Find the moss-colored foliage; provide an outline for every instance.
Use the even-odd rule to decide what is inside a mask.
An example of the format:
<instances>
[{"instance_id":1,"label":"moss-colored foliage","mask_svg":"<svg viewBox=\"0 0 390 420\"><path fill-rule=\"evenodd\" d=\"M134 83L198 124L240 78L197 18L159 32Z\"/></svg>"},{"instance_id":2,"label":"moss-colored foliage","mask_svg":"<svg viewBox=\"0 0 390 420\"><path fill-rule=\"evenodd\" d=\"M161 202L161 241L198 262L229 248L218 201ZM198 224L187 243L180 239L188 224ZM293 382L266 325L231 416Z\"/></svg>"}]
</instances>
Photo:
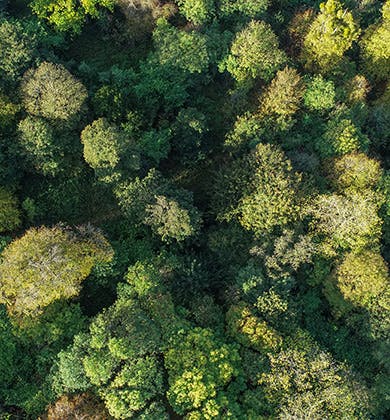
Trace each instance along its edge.
<instances>
[{"instance_id":1,"label":"moss-colored foliage","mask_svg":"<svg viewBox=\"0 0 390 420\"><path fill-rule=\"evenodd\" d=\"M84 157L86 161L94 170L99 179L105 182L119 181L121 174L121 169L126 169L133 171L139 169L140 163L140 158L139 153L135 144L135 140L128 135L116 125L110 124L105 118L100 118L84 129L81 134L81 141L84 147Z\"/></svg>"},{"instance_id":2,"label":"moss-colored foliage","mask_svg":"<svg viewBox=\"0 0 390 420\"><path fill-rule=\"evenodd\" d=\"M5 303L10 314L19 317L30 315L40 314L47 305L61 298L68 298L76 296L80 289L80 284L90 273L94 264L101 261L110 261L113 255L112 249L102 234L90 226L81 226L75 231L61 227L32 229L28 230L23 236L13 241L3 252L3 257L0 267L1 301Z\"/></svg>"},{"instance_id":3,"label":"moss-colored foliage","mask_svg":"<svg viewBox=\"0 0 390 420\"><path fill-rule=\"evenodd\" d=\"M246 82L258 78L268 81L272 78L275 73L286 61L286 56L284 52L279 49L279 42L277 37L268 24L262 21L256 21L252 20L242 31L238 32L231 46L230 52L225 61L220 64L220 70L226 69L237 82Z\"/></svg>"},{"instance_id":4,"label":"moss-colored foliage","mask_svg":"<svg viewBox=\"0 0 390 420\"><path fill-rule=\"evenodd\" d=\"M181 70L191 73L200 73L206 70L209 64L209 55L207 49L206 38L196 31L187 32L176 28L170 25L167 20L162 18L157 21L157 26L153 33L153 39L156 46L156 53L158 61L163 65L170 67L176 67Z\"/></svg>"},{"instance_id":5,"label":"moss-colored foliage","mask_svg":"<svg viewBox=\"0 0 390 420\"><path fill-rule=\"evenodd\" d=\"M0 75L2 79L10 81L16 81L28 67L34 56L37 43L36 37L32 33L30 34L26 33L25 26L19 21L11 19L7 20L0 16Z\"/></svg>"},{"instance_id":6,"label":"moss-colored foliage","mask_svg":"<svg viewBox=\"0 0 390 420\"><path fill-rule=\"evenodd\" d=\"M227 322L227 332L240 343L245 346L264 353L278 349L282 342L280 335L264 321L257 317L250 308L244 302L231 307L226 314Z\"/></svg>"},{"instance_id":7,"label":"moss-colored foliage","mask_svg":"<svg viewBox=\"0 0 390 420\"><path fill-rule=\"evenodd\" d=\"M220 399L223 399L224 390L228 385L239 373L239 354L235 345L226 344L212 334L211 330L199 328L195 328L183 334L177 341L174 346L165 353L165 365L168 372L169 389L167 394L169 402L177 413L183 415L189 412L195 411L194 418L208 417L206 413L213 407L216 417L224 412L224 405L220 406ZM199 414L195 415L198 410Z\"/></svg>"},{"instance_id":8,"label":"moss-colored foliage","mask_svg":"<svg viewBox=\"0 0 390 420\"><path fill-rule=\"evenodd\" d=\"M390 3L388 0L383 4L382 15L382 20L379 24L375 24L369 27L364 34L361 41L362 55L367 76L373 76L377 78L386 80L389 78L390 56Z\"/></svg>"},{"instance_id":9,"label":"moss-colored foliage","mask_svg":"<svg viewBox=\"0 0 390 420\"><path fill-rule=\"evenodd\" d=\"M14 103L5 95L0 92L0 132L5 131L12 127L16 118L16 114L20 111L20 105Z\"/></svg>"},{"instance_id":10,"label":"moss-colored foliage","mask_svg":"<svg viewBox=\"0 0 390 420\"><path fill-rule=\"evenodd\" d=\"M60 31L70 31L76 33L80 33L87 17L98 18L104 9L105 8L112 11L115 3L115 0L84 0L81 2L76 2L72 0L33 0L31 3L31 7L33 11L39 18L46 19Z\"/></svg>"},{"instance_id":11,"label":"moss-colored foliage","mask_svg":"<svg viewBox=\"0 0 390 420\"><path fill-rule=\"evenodd\" d=\"M2 187L0 187L0 232L12 231L19 227L21 223L21 214L19 208L17 199L15 198L13 194Z\"/></svg>"},{"instance_id":12,"label":"moss-colored foliage","mask_svg":"<svg viewBox=\"0 0 390 420\"><path fill-rule=\"evenodd\" d=\"M354 20L352 13L344 9L342 3L338 0L329 0L320 4L320 12L312 24L304 42L304 55L309 65L313 66L317 66L321 69L327 70L333 67L339 62L346 51L352 46L352 42L358 38L359 34L359 30Z\"/></svg>"},{"instance_id":13,"label":"moss-colored foliage","mask_svg":"<svg viewBox=\"0 0 390 420\"><path fill-rule=\"evenodd\" d=\"M272 125L276 124L277 127L281 129L285 129L290 127L293 121L292 117L298 110L304 91L303 84L297 70L287 67L277 72L276 76L272 81L267 89L262 96L259 111L261 117L265 117L270 119Z\"/></svg>"},{"instance_id":14,"label":"moss-colored foliage","mask_svg":"<svg viewBox=\"0 0 390 420\"><path fill-rule=\"evenodd\" d=\"M358 151L367 151L370 142L368 137L348 118L342 118L336 117L329 120L327 124L326 129L322 137L315 146L322 157L329 157L336 156Z\"/></svg>"},{"instance_id":15,"label":"moss-colored foliage","mask_svg":"<svg viewBox=\"0 0 390 420\"><path fill-rule=\"evenodd\" d=\"M366 155L362 153L351 153L335 159L329 162L328 171L333 187L341 193L360 192L369 189L375 188L378 184L382 174L382 172L379 161L370 158Z\"/></svg>"},{"instance_id":16,"label":"moss-colored foliage","mask_svg":"<svg viewBox=\"0 0 390 420\"><path fill-rule=\"evenodd\" d=\"M283 350L278 353L269 355L271 368L269 372L262 375L260 382L265 388L266 396L270 403L276 405L278 414L282 418L298 418L307 417L315 419L326 418L340 418L344 416L357 417L366 417L369 399L367 389L356 379L351 371L343 365L335 361L330 354L322 351L316 343L305 333L301 332L295 339L296 343L288 343Z\"/></svg>"},{"instance_id":17,"label":"moss-colored foliage","mask_svg":"<svg viewBox=\"0 0 390 420\"><path fill-rule=\"evenodd\" d=\"M359 254L351 253L347 254L331 276L327 280L325 284L325 294L331 304L335 308L336 312L342 310L344 306L338 307L340 300L337 292L341 293L343 299L354 306L370 307L374 304L376 299L384 292L389 285L389 277L387 265L379 253L371 251L365 251Z\"/></svg>"},{"instance_id":18,"label":"moss-colored foliage","mask_svg":"<svg viewBox=\"0 0 390 420\"><path fill-rule=\"evenodd\" d=\"M299 200L297 192L299 185L300 177L293 172L291 165L281 150L274 146L259 144L254 151L242 159L235 162L229 169L226 178L222 175L220 190L217 194L222 194L217 207L222 206L220 218L228 220L236 217L244 228L252 231L258 235L271 231L277 226L283 226L298 216L299 208ZM223 203L229 203L227 207Z\"/></svg>"},{"instance_id":19,"label":"moss-colored foliage","mask_svg":"<svg viewBox=\"0 0 390 420\"><path fill-rule=\"evenodd\" d=\"M185 16L187 20L195 24L196 25L200 25L209 21L213 17L215 9L214 4L214 0L178 0L179 9L181 13Z\"/></svg>"},{"instance_id":20,"label":"moss-colored foliage","mask_svg":"<svg viewBox=\"0 0 390 420\"><path fill-rule=\"evenodd\" d=\"M198 212L194 208L190 209L182 208L177 201L168 199L164 196L156 196L156 200L154 204L150 204L146 209L146 214L145 223L151 226L154 231L160 236L163 241L168 241L175 240L179 242L197 233L200 225L200 217Z\"/></svg>"},{"instance_id":21,"label":"moss-colored foliage","mask_svg":"<svg viewBox=\"0 0 390 420\"><path fill-rule=\"evenodd\" d=\"M328 194L318 196L311 210L314 219L312 225L314 232L324 236L324 250L332 251L326 247L337 248L359 250L377 245L380 237L382 221L377 213L382 199L375 193L369 191L363 194L359 193L352 193L347 196L336 194Z\"/></svg>"},{"instance_id":22,"label":"moss-colored foliage","mask_svg":"<svg viewBox=\"0 0 390 420\"><path fill-rule=\"evenodd\" d=\"M24 75L21 87L22 102L28 112L34 116L43 117L58 123L69 123L80 118L80 113L87 97L87 92L85 88L64 66L55 64L49 62L45 62L35 69L31 69Z\"/></svg>"},{"instance_id":23,"label":"moss-colored foliage","mask_svg":"<svg viewBox=\"0 0 390 420\"><path fill-rule=\"evenodd\" d=\"M255 18L261 16L266 10L270 4L270 0L221 0L219 5L221 14L224 16L230 16L236 13L238 13L246 17Z\"/></svg>"},{"instance_id":24,"label":"moss-colored foliage","mask_svg":"<svg viewBox=\"0 0 390 420\"><path fill-rule=\"evenodd\" d=\"M325 80L321 75L317 75L308 81L304 97L304 103L306 107L310 110L321 111L325 111L331 109L335 104L335 90L333 82Z\"/></svg>"},{"instance_id":25,"label":"moss-colored foliage","mask_svg":"<svg viewBox=\"0 0 390 420\"><path fill-rule=\"evenodd\" d=\"M52 126L43 118L29 116L21 121L18 126L18 139L22 150L22 154L26 159L29 164L33 167L35 171L42 173L44 175L56 175L61 169L61 161L63 157L63 152L56 143L56 134L55 134Z\"/></svg>"}]
</instances>

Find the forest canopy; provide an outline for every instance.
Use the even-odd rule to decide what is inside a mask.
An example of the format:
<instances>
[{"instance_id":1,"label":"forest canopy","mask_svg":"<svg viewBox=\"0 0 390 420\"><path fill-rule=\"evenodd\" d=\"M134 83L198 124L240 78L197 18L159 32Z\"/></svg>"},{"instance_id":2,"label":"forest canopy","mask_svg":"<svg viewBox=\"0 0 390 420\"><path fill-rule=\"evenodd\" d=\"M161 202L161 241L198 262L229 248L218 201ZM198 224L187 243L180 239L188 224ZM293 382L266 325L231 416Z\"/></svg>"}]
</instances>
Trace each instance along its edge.
<instances>
[{"instance_id":1,"label":"forest canopy","mask_svg":"<svg viewBox=\"0 0 390 420\"><path fill-rule=\"evenodd\" d=\"M385 420L390 418L390 287L390 0L0 0L0 420L132 419L137 420L287 420Z\"/></svg>"}]
</instances>

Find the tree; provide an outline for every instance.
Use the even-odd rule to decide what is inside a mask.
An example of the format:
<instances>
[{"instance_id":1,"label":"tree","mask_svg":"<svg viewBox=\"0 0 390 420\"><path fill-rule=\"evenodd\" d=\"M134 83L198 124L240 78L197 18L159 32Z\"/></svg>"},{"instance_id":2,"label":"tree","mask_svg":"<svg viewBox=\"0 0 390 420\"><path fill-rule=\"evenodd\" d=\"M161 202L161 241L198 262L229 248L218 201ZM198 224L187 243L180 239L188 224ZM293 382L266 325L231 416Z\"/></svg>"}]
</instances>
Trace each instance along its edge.
<instances>
[{"instance_id":1,"label":"tree","mask_svg":"<svg viewBox=\"0 0 390 420\"><path fill-rule=\"evenodd\" d=\"M368 76L372 75L376 78L384 80L388 80L388 71L390 64L390 1L387 0L384 4L382 10L382 23L371 25L366 31L360 43L362 50L362 55L364 67Z\"/></svg>"},{"instance_id":2,"label":"tree","mask_svg":"<svg viewBox=\"0 0 390 420\"><path fill-rule=\"evenodd\" d=\"M28 33L22 23L16 20L9 19L8 21L0 16L0 77L7 81L16 82L18 79L28 67L34 57L37 41L35 34Z\"/></svg>"},{"instance_id":3,"label":"tree","mask_svg":"<svg viewBox=\"0 0 390 420\"><path fill-rule=\"evenodd\" d=\"M364 193L352 193L347 196L336 194L326 194L318 196L310 210L314 218L312 222L312 226L315 233L325 236L322 245L325 249L330 246L329 252L332 248L351 249L356 252L367 247L372 247L378 243L381 231L382 221L378 215L378 212L381 200L374 192L368 191Z\"/></svg>"},{"instance_id":4,"label":"tree","mask_svg":"<svg viewBox=\"0 0 390 420\"><path fill-rule=\"evenodd\" d=\"M239 373L239 357L237 346L233 344L226 344L215 336L210 330L197 327L185 332L177 337L174 344L165 353L164 361L168 374L169 389L167 395L172 408L180 415L192 415L196 418L209 418L221 416L224 411L224 407L218 407L227 387ZM207 411L214 407L214 416L207 416ZM231 396L229 403L233 405L235 397Z\"/></svg>"},{"instance_id":5,"label":"tree","mask_svg":"<svg viewBox=\"0 0 390 420\"><path fill-rule=\"evenodd\" d=\"M16 114L20 111L20 105L14 103L5 95L0 92L0 132L5 132L12 127L16 118Z\"/></svg>"},{"instance_id":6,"label":"tree","mask_svg":"<svg viewBox=\"0 0 390 420\"><path fill-rule=\"evenodd\" d=\"M359 151L367 151L370 142L368 137L353 123L351 119L336 116L328 121L325 132L319 142L315 146L322 158L337 156Z\"/></svg>"},{"instance_id":7,"label":"tree","mask_svg":"<svg viewBox=\"0 0 390 420\"><path fill-rule=\"evenodd\" d=\"M358 38L360 32L354 20L353 15L342 7L342 3L338 0L328 0L320 5L320 13L313 22L305 38L304 45L304 56L310 66L317 66L321 69L327 70L338 64L346 51L352 46L352 42Z\"/></svg>"},{"instance_id":8,"label":"tree","mask_svg":"<svg viewBox=\"0 0 390 420\"><path fill-rule=\"evenodd\" d=\"M237 160L231 165L226 168L225 173L221 173L220 182L217 182L215 196L216 206L219 210L219 218L223 220L231 220L235 217L245 229L250 230L258 236L271 231L278 226L285 226L299 215L299 196L298 191L300 180L300 175L294 173L290 163L281 150L274 146L265 144L258 144L252 152L243 158Z\"/></svg>"},{"instance_id":9,"label":"tree","mask_svg":"<svg viewBox=\"0 0 390 420\"><path fill-rule=\"evenodd\" d=\"M351 192L359 193L365 190L373 189L377 186L382 175L382 171L380 166L380 162L375 159L371 159L362 153L351 153L332 160L328 165L328 169L329 177L335 190L341 193L347 194Z\"/></svg>"},{"instance_id":10,"label":"tree","mask_svg":"<svg viewBox=\"0 0 390 420\"><path fill-rule=\"evenodd\" d=\"M214 0L178 0L179 10L186 18L189 21L196 25L200 25L206 23L213 17L214 13Z\"/></svg>"},{"instance_id":11,"label":"tree","mask_svg":"<svg viewBox=\"0 0 390 420\"><path fill-rule=\"evenodd\" d=\"M201 34L195 31L191 31L187 32L176 28L170 25L166 19L158 19L156 28L153 33L153 38L156 49L156 56L160 64L169 68L174 67L186 72L193 73L202 73L208 68L209 62L209 55L207 49L206 38Z\"/></svg>"},{"instance_id":12,"label":"tree","mask_svg":"<svg viewBox=\"0 0 390 420\"><path fill-rule=\"evenodd\" d=\"M348 253L332 274L327 279L324 286L324 292L331 305L335 308L336 312L342 311L345 306L344 302L340 302L339 294L341 293L343 299L350 305L370 308L389 285L389 277L387 265L380 254L370 250L368 250L358 254L354 253Z\"/></svg>"},{"instance_id":13,"label":"tree","mask_svg":"<svg viewBox=\"0 0 390 420\"><path fill-rule=\"evenodd\" d=\"M188 237L196 234L200 226L200 214L193 208L188 209L181 207L177 201L168 199L164 196L155 196L155 203L147 206L146 211L145 223L151 226L153 231L159 235L163 241L169 242L175 240L179 242L182 241Z\"/></svg>"},{"instance_id":14,"label":"tree","mask_svg":"<svg viewBox=\"0 0 390 420\"><path fill-rule=\"evenodd\" d=\"M98 262L106 262L112 260L113 252L108 242L98 230L88 225L79 227L75 231L59 226L51 228L43 227L30 229L20 238L14 240L3 252L3 257L0 267L1 301L6 304L10 314L17 317L21 317L29 315L39 315L47 305L61 298L69 298L77 295L80 289L80 284L90 273L94 265Z\"/></svg>"},{"instance_id":15,"label":"tree","mask_svg":"<svg viewBox=\"0 0 390 420\"><path fill-rule=\"evenodd\" d=\"M279 49L279 44L278 39L268 24L262 21L256 21L252 20L242 31L238 32L231 46L230 54L227 57L220 65L220 70L227 70L237 82L243 82L252 80L258 78L268 81L272 78L275 73L286 61L286 56L284 52Z\"/></svg>"},{"instance_id":16,"label":"tree","mask_svg":"<svg viewBox=\"0 0 390 420\"><path fill-rule=\"evenodd\" d=\"M39 18L48 20L48 22L52 24L60 31L70 31L76 33L81 32L82 27L87 17L99 18L104 8L113 11L115 0L86 0L81 2L77 2L65 0L32 0L31 7L33 11Z\"/></svg>"},{"instance_id":17,"label":"tree","mask_svg":"<svg viewBox=\"0 0 390 420\"><path fill-rule=\"evenodd\" d=\"M21 149L21 155L25 157L27 161L36 171L46 175L55 176L61 169L61 165L63 157L63 151L56 143L58 135L55 134L53 128L47 121L42 118L29 116L18 123L18 138Z\"/></svg>"},{"instance_id":18,"label":"tree","mask_svg":"<svg viewBox=\"0 0 390 420\"><path fill-rule=\"evenodd\" d=\"M267 399L275 408L277 417L284 418L308 418L312 419L335 418L341 418L345 416L363 418L367 415L369 398L367 389L358 380L348 368L342 364L335 361L331 355L321 350L308 334L303 332L298 332L297 336L287 342L284 348L279 353L269 354L270 364L270 371L263 374L259 382L265 389Z\"/></svg>"},{"instance_id":19,"label":"tree","mask_svg":"<svg viewBox=\"0 0 390 420\"><path fill-rule=\"evenodd\" d=\"M104 118L101 118L84 128L81 134L81 140L84 146L84 157L86 161L94 170L99 179L105 182L111 182L120 180L122 170L135 171L140 167L140 156L134 141L130 136L127 136L125 132L115 125L111 124Z\"/></svg>"},{"instance_id":20,"label":"tree","mask_svg":"<svg viewBox=\"0 0 390 420\"><path fill-rule=\"evenodd\" d=\"M63 66L47 62L43 62L38 68L27 71L23 78L21 85L22 102L28 112L35 116L47 118L55 123L66 123L70 124L80 119L80 112L82 111L84 103L88 95L85 87Z\"/></svg>"},{"instance_id":21,"label":"tree","mask_svg":"<svg viewBox=\"0 0 390 420\"><path fill-rule=\"evenodd\" d=\"M221 12L223 16L229 16L237 12L245 16L245 17L254 18L258 17L265 12L269 5L270 1L268 0L221 0L219 5Z\"/></svg>"},{"instance_id":22,"label":"tree","mask_svg":"<svg viewBox=\"0 0 390 420\"><path fill-rule=\"evenodd\" d=\"M306 107L310 110L317 111L326 111L332 108L335 104L335 95L336 97L335 88L333 82L325 80L321 75L316 75L307 82L306 89L304 96L304 103Z\"/></svg>"},{"instance_id":23,"label":"tree","mask_svg":"<svg viewBox=\"0 0 390 420\"><path fill-rule=\"evenodd\" d=\"M12 231L19 227L21 223L21 216L20 211L18 207L18 202L16 198L8 191L2 187L0 187L0 232Z\"/></svg>"},{"instance_id":24,"label":"tree","mask_svg":"<svg viewBox=\"0 0 390 420\"><path fill-rule=\"evenodd\" d=\"M304 87L300 77L296 70L288 67L286 67L282 70L278 71L275 77L260 99L260 105L259 112L261 117L269 118L273 127L276 124L278 128L283 129L289 128L292 124L292 117L298 110L304 91Z\"/></svg>"}]
</instances>

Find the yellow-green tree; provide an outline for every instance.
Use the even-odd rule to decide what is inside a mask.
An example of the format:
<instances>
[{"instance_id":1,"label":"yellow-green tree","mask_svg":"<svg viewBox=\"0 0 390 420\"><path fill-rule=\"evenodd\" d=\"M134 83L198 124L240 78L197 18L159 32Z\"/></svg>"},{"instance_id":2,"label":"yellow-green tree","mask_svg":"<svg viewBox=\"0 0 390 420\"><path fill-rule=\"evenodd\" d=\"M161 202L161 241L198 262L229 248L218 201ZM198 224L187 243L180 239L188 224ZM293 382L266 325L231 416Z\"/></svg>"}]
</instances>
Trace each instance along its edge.
<instances>
[{"instance_id":1,"label":"yellow-green tree","mask_svg":"<svg viewBox=\"0 0 390 420\"><path fill-rule=\"evenodd\" d=\"M21 237L16 239L4 249L0 266L0 301L5 303L10 314L18 317L39 315L47 305L61 298L70 298L76 296L80 290L81 283L90 273L94 265L99 262L109 262L113 256L113 250L100 231L87 224L74 230L60 226L52 227L31 228Z\"/></svg>"},{"instance_id":2,"label":"yellow-green tree","mask_svg":"<svg viewBox=\"0 0 390 420\"><path fill-rule=\"evenodd\" d=\"M342 2L335 0L329 0L320 4L320 12L312 24L308 33L304 41L304 57L310 66L317 66L321 69L327 70L335 66L341 59L346 51L352 46L352 42L358 38L359 34L359 30L354 20L352 13L343 8Z\"/></svg>"}]
</instances>

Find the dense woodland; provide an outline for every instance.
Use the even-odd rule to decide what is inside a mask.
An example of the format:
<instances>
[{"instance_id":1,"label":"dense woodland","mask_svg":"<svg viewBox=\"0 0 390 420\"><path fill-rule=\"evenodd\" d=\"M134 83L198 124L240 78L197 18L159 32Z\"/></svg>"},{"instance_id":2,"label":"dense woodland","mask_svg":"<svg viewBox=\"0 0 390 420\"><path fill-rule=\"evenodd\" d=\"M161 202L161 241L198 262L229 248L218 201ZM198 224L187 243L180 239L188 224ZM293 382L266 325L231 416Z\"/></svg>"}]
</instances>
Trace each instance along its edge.
<instances>
[{"instance_id":1,"label":"dense woodland","mask_svg":"<svg viewBox=\"0 0 390 420\"><path fill-rule=\"evenodd\" d=\"M390 1L361 0L155 0L0 0L0 419L85 419L192 420L215 419L257 420L276 419L315 420L388 419L390 415L390 307L388 262L390 249Z\"/></svg>"}]
</instances>

